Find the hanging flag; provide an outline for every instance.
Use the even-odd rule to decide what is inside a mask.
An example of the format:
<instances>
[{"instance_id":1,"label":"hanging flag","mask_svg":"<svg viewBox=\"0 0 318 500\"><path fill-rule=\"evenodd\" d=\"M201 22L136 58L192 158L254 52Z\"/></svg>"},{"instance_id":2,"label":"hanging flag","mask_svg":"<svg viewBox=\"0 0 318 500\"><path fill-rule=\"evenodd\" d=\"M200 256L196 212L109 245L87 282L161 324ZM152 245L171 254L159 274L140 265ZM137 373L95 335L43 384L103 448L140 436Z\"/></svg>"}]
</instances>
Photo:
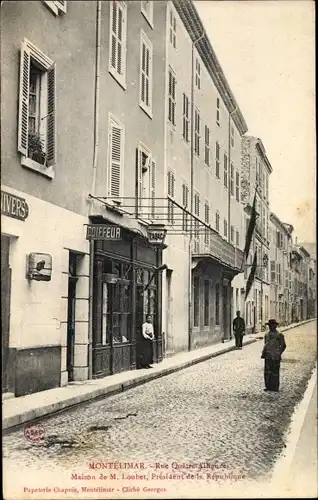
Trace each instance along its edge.
<instances>
[{"instance_id":1,"label":"hanging flag","mask_svg":"<svg viewBox=\"0 0 318 500\"><path fill-rule=\"evenodd\" d=\"M251 269L251 271L246 284L245 298L245 302L248 296L254 281L254 279L257 267L257 254L255 251L255 253L252 266Z\"/></svg>"},{"instance_id":2,"label":"hanging flag","mask_svg":"<svg viewBox=\"0 0 318 500\"><path fill-rule=\"evenodd\" d=\"M251 245L253 235L256 224L257 213L256 212L256 189L253 202L251 215L248 228L247 231L244 250L243 255L241 270L243 269L244 262L246 262L248 257Z\"/></svg>"}]
</instances>

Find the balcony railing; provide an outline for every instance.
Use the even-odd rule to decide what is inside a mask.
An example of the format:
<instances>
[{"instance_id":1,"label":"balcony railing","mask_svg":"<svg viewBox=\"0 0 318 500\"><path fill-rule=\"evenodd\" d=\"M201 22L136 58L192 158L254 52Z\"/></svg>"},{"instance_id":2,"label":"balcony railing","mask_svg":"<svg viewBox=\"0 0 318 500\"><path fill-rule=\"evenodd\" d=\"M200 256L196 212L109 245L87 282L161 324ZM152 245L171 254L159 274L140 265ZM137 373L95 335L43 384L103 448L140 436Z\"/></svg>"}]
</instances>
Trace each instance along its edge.
<instances>
[{"instance_id":1,"label":"balcony railing","mask_svg":"<svg viewBox=\"0 0 318 500\"><path fill-rule=\"evenodd\" d=\"M211 231L206 234L200 234L197 238L195 234L192 243L192 250L193 256L202 256L204 255L209 256L214 259L225 265L236 269L240 269L242 264L243 253L240 249L235 247L227 241L225 240L217 233Z\"/></svg>"}]
</instances>

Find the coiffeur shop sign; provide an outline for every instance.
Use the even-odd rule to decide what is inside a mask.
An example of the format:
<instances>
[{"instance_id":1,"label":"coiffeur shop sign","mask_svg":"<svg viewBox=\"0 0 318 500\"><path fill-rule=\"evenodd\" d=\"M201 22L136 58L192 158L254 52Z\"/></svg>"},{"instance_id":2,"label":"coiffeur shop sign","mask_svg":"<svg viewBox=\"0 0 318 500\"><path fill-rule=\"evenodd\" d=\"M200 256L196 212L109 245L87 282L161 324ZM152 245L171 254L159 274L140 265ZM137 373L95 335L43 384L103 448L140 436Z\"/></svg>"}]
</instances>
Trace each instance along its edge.
<instances>
[{"instance_id":1,"label":"coiffeur shop sign","mask_svg":"<svg viewBox=\"0 0 318 500\"><path fill-rule=\"evenodd\" d=\"M26 200L22 198L7 192L1 190L1 214L23 221L28 217L29 212L29 208Z\"/></svg>"}]
</instances>

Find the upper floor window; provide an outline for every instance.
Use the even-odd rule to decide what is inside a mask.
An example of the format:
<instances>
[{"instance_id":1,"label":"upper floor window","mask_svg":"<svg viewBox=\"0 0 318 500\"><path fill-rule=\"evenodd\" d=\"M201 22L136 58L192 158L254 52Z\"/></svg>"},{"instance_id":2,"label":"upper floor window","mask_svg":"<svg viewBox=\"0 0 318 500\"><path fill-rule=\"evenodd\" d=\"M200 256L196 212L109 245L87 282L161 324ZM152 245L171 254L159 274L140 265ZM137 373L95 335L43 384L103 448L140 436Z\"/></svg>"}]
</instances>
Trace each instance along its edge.
<instances>
[{"instance_id":1,"label":"upper floor window","mask_svg":"<svg viewBox=\"0 0 318 500\"><path fill-rule=\"evenodd\" d=\"M169 69L169 73L168 78L169 78L168 91L168 119L175 127L176 123L175 117L176 101L176 79L175 75L172 70L173 69Z\"/></svg>"},{"instance_id":2,"label":"upper floor window","mask_svg":"<svg viewBox=\"0 0 318 500\"><path fill-rule=\"evenodd\" d=\"M228 158L226 153L224 153L224 185L227 189L228 185Z\"/></svg>"},{"instance_id":3,"label":"upper floor window","mask_svg":"<svg viewBox=\"0 0 318 500\"><path fill-rule=\"evenodd\" d=\"M235 232L234 227L232 224L230 230L230 235L231 243L234 243L234 236Z\"/></svg>"},{"instance_id":4,"label":"upper floor window","mask_svg":"<svg viewBox=\"0 0 318 500\"><path fill-rule=\"evenodd\" d=\"M231 195L234 195L234 165L231 161L230 172L230 191Z\"/></svg>"},{"instance_id":5,"label":"upper floor window","mask_svg":"<svg viewBox=\"0 0 318 500\"><path fill-rule=\"evenodd\" d=\"M110 22L109 65L109 71L124 88L126 87L126 50L127 42L126 38L127 22L127 5L122 1L112 1L110 4Z\"/></svg>"},{"instance_id":6,"label":"upper floor window","mask_svg":"<svg viewBox=\"0 0 318 500\"><path fill-rule=\"evenodd\" d=\"M210 211L209 202L207 201L205 201L205 223L208 225L210 225ZM208 228L205 228L204 235L204 241L207 246L209 243L209 232L210 232Z\"/></svg>"},{"instance_id":7,"label":"upper floor window","mask_svg":"<svg viewBox=\"0 0 318 500\"><path fill-rule=\"evenodd\" d=\"M215 221L215 227L217 232L221 231L220 230L220 215L218 211L216 212Z\"/></svg>"},{"instance_id":8,"label":"upper floor window","mask_svg":"<svg viewBox=\"0 0 318 500\"><path fill-rule=\"evenodd\" d=\"M18 127L18 150L22 155L21 163L25 166L37 171L53 179L54 175L53 170L48 168L53 166L56 162L56 94L55 90L56 82L56 72L54 63L27 39L21 45L20 68L19 114Z\"/></svg>"},{"instance_id":9,"label":"upper floor window","mask_svg":"<svg viewBox=\"0 0 318 500\"><path fill-rule=\"evenodd\" d=\"M171 9L170 12L170 42L175 49L176 47L176 18L173 13Z\"/></svg>"},{"instance_id":10,"label":"upper floor window","mask_svg":"<svg viewBox=\"0 0 318 500\"><path fill-rule=\"evenodd\" d=\"M210 166L210 130L208 126L206 124L205 129L205 164L208 166Z\"/></svg>"},{"instance_id":11,"label":"upper floor window","mask_svg":"<svg viewBox=\"0 0 318 500\"><path fill-rule=\"evenodd\" d=\"M174 224L174 205L172 200L174 200L175 196L175 174L170 169L167 174L168 194L168 198L170 198L168 201L168 223L170 224Z\"/></svg>"},{"instance_id":12,"label":"upper floor window","mask_svg":"<svg viewBox=\"0 0 318 500\"><path fill-rule=\"evenodd\" d=\"M239 201L240 201L240 176L238 171L236 171L236 200Z\"/></svg>"},{"instance_id":13,"label":"upper floor window","mask_svg":"<svg viewBox=\"0 0 318 500\"><path fill-rule=\"evenodd\" d=\"M231 126L231 146L234 147L234 128L235 127Z\"/></svg>"},{"instance_id":14,"label":"upper floor window","mask_svg":"<svg viewBox=\"0 0 318 500\"><path fill-rule=\"evenodd\" d=\"M189 99L185 93L183 93L183 116L182 135L186 142L189 142L189 128L190 124L189 111Z\"/></svg>"},{"instance_id":15,"label":"upper floor window","mask_svg":"<svg viewBox=\"0 0 318 500\"><path fill-rule=\"evenodd\" d=\"M218 142L216 142L215 155L215 161L216 177L219 178L220 178L220 146Z\"/></svg>"},{"instance_id":16,"label":"upper floor window","mask_svg":"<svg viewBox=\"0 0 318 500\"><path fill-rule=\"evenodd\" d=\"M110 115L108 125L109 143L108 152L109 150L108 165L108 173L107 177L108 191L108 196L115 197L120 197L122 194L123 170L124 139L124 129L123 125Z\"/></svg>"},{"instance_id":17,"label":"upper floor window","mask_svg":"<svg viewBox=\"0 0 318 500\"><path fill-rule=\"evenodd\" d=\"M195 119L194 128L194 133L195 137L194 138L195 142L194 143L194 148L195 154L200 155L200 113L198 109L196 109L194 119Z\"/></svg>"},{"instance_id":18,"label":"upper floor window","mask_svg":"<svg viewBox=\"0 0 318 500\"><path fill-rule=\"evenodd\" d=\"M55 15L59 15L61 13L66 13L67 9L67 1L44 1L44 4L48 6L50 9Z\"/></svg>"},{"instance_id":19,"label":"upper floor window","mask_svg":"<svg viewBox=\"0 0 318 500\"><path fill-rule=\"evenodd\" d=\"M182 186L182 205L185 210L189 209L188 208L189 198L189 188L185 182ZM182 217L182 229L183 231L187 231L188 225L188 214L184 211L183 210Z\"/></svg>"},{"instance_id":20,"label":"upper floor window","mask_svg":"<svg viewBox=\"0 0 318 500\"><path fill-rule=\"evenodd\" d=\"M217 98L216 103L216 122L219 127L220 125L220 100L221 99Z\"/></svg>"},{"instance_id":21,"label":"upper floor window","mask_svg":"<svg viewBox=\"0 0 318 500\"><path fill-rule=\"evenodd\" d=\"M198 59L196 59L196 63L195 80L196 86L199 90L201 87L201 68L200 63Z\"/></svg>"},{"instance_id":22,"label":"upper floor window","mask_svg":"<svg viewBox=\"0 0 318 500\"><path fill-rule=\"evenodd\" d=\"M143 0L145 1L141 1L141 11L144 16L152 28L153 28L153 9L154 5L152 4L155 2L148 0Z\"/></svg>"},{"instance_id":23,"label":"upper floor window","mask_svg":"<svg viewBox=\"0 0 318 500\"><path fill-rule=\"evenodd\" d=\"M226 219L224 219L224 228L223 226L224 230L224 237L227 237L228 231L228 224Z\"/></svg>"},{"instance_id":24,"label":"upper floor window","mask_svg":"<svg viewBox=\"0 0 318 500\"><path fill-rule=\"evenodd\" d=\"M239 246L240 244L240 235L238 230L236 230L236 245Z\"/></svg>"},{"instance_id":25,"label":"upper floor window","mask_svg":"<svg viewBox=\"0 0 318 500\"><path fill-rule=\"evenodd\" d=\"M137 149L137 159L136 172L138 188L137 197L137 215L143 215L147 218L149 218L149 214L153 219L155 216L155 200L156 178L156 164L151 154L150 150L143 145L139 145Z\"/></svg>"},{"instance_id":26,"label":"upper floor window","mask_svg":"<svg viewBox=\"0 0 318 500\"><path fill-rule=\"evenodd\" d=\"M152 58L153 48L151 43L144 33L141 31L140 46L140 105L151 117L152 111Z\"/></svg>"}]
</instances>

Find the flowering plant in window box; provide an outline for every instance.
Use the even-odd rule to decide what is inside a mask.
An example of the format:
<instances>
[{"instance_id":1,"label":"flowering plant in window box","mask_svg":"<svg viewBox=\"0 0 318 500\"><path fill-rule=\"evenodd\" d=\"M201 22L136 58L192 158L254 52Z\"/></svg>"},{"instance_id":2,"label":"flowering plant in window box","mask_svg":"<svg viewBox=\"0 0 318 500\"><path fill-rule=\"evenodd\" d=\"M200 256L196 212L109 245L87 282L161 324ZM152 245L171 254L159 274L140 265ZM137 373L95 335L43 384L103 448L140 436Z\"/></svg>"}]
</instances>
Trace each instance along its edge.
<instances>
[{"instance_id":1,"label":"flowering plant in window box","mask_svg":"<svg viewBox=\"0 0 318 500\"><path fill-rule=\"evenodd\" d=\"M36 133L29 133L28 138L28 157L33 160L41 164L42 165L46 166L46 162L47 156L44 150L43 149L43 144L40 135Z\"/></svg>"}]
</instances>

